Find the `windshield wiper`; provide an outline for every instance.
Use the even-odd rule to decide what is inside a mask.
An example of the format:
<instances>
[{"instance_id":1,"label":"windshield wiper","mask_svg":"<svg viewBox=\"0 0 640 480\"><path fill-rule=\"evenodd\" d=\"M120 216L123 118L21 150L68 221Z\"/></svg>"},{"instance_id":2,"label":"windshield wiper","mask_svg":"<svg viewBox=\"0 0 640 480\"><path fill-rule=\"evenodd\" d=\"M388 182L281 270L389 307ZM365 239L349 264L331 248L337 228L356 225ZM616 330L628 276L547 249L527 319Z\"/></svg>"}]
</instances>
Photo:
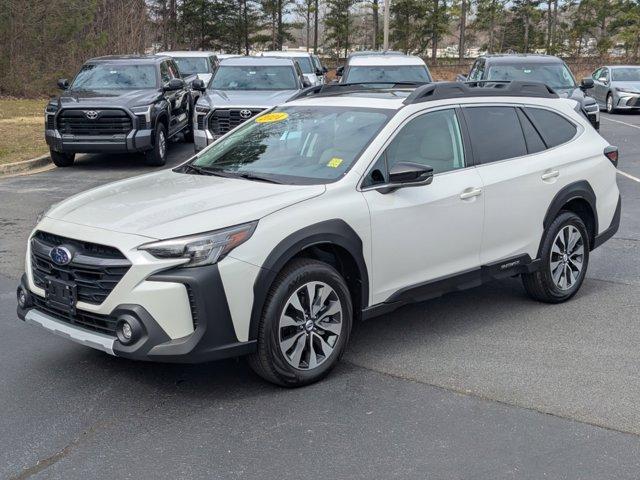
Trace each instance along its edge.
<instances>
[{"instance_id":1,"label":"windshield wiper","mask_svg":"<svg viewBox=\"0 0 640 480\"><path fill-rule=\"evenodd\" d=\"M189 163L182 165L182 169L187 169L201 175L215 175L215 173L210 170L205 169Z\"/></svg>"},{"instance_id":2,"label":"windshield wiper","mask_svg":"<svg viewBox=\"0 0 640 480\"><path fill-rule=\"evenodd\" d=\"M276 184L282 184L282 182L269 178L256 174L247 172L243 172L241 173L236 173L237 176L248 180L253 180Z\"/></svg>"}]
</instances>

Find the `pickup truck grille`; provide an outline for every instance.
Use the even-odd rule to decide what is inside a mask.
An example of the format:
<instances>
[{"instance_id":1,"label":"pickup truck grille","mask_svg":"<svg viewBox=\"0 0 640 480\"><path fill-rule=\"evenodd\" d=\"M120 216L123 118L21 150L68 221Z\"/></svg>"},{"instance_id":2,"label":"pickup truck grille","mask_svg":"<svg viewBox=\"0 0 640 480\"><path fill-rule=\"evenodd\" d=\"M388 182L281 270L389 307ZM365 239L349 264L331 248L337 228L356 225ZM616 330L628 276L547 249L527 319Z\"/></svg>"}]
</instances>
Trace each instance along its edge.
<instances>
[{"instance_id":1,"label":"pickup truck grille","mask_svg":"<svg viewBox=\"0 0 640 480\"><path fill-rule=\"evenodd\" d=\"M43 232L38 230L31 241L31 262L33 279L36 286L44 289L47 276L75 283L77 287L77 300L83 302L98 305L103 302L130 268L131 264L120 251L112 247L75 240ZM63 245L74 251L74 257L68 265L61 266L54 263L49 255L52 248Z\"/></svg>"},{"instance_id":2,"label":"pickup truck grille","mask_svg":"<svg viewBox=\"0 0 640 480\"><path fill-rule=\"evenodd\" d=\"M62 134L85 135L122 135L127 133L132 130L133 126L131 117L123 110L117 109L94 109L96 110L65 109L58 114L57 121L58 130Z\"/></svg>"},{"instance_id":3,"label":"pickup truck grille","mask_svg":"<svg viewBox=\"0 0 640 480\"><path fill-rule=\"evenodd\" d=\"M263 111L265 109L217 109L212 112L209 121L209 129L214 136L218 136L226 134L227 132ZM242 117L241 112L249 111L252 112L250 116Z\"/></svg>"}]
</instances>

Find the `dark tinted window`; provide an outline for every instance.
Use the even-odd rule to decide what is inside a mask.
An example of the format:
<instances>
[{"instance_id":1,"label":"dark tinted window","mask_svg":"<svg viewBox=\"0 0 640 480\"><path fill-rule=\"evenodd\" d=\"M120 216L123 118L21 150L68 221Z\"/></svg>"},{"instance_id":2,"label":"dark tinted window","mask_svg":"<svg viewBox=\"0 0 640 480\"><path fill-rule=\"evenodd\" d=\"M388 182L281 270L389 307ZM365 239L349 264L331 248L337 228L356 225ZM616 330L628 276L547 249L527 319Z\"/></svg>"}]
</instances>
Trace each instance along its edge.
<instances>
[{"instance_id":1,"label":"dark tinted window","mask_svg":"<svg viewBox=\"0 0 640 480\"><path fill-rule=\"evenodd\" d=\"M528 153L530 154L542 151L546 149L546 147L542 139L537 131L531 122L521 110L517 110L520 121L525 137L527 148Z\"/></svg>"},{"instance_id":2,"label":"dark tinted window","mask_svg":"<svg viewBox=\"0 0 640 480\"><path fill-rule=\"evenodd\" d=\"M515 107L466 107L465 114L469 128L472 147L476 163L486 163L526 155L527 151L525 141Z\"/></svg>"},{"instance_id":3,"label":"dark tinted window","mask_svg":"<svg viewBox=\"0 0 640 480\"><path fill-rule=\"evenodd\" d=\"M548 110L533 108L525 108L527 114L531 119L533 123L542 136L548 148L550 148L565 143L574 137L577 131L576 127L570 122L561 116Z\"/></svg>"}]
</instances>

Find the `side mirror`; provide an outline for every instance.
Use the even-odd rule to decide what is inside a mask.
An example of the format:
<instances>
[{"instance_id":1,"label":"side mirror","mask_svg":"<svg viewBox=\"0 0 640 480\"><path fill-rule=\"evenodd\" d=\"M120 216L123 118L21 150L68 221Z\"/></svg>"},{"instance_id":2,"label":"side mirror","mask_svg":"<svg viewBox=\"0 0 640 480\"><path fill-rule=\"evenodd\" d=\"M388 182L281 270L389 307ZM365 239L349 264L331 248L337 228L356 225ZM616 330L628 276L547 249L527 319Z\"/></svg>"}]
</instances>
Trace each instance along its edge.
<instances>
[{"instance_id":1,"label":"side mirror","mask_svg":"<svg viewBox=\"0 0 640 480\"><path fill-rule=\"evenodd\" d=\"M310 80L305 76L303 76L302 83L303 87L307 88L312 86L312 84Z\"/></svg>"},{"instance_id":2,"label":"side mirror","mask_svg":"<svg viewBox=\"0 0 640 480\"><path fill-rule=\"evenodd\" d=\"M433 167L411 162L401 162L392 166L389 172L389 183L381 186L378 191L384 194L389 193L401 188L428 185L433 182Z\"/></svg>"},{"instance_id":3,"label":"side mirror","mask_svg":"<svg viewBox=\"0 0 640 480\"><path fill-rule=\"evenodd\" d=\"M336 75L337 77L341 77L343 74L344 70L344 66L338 66L336 70Z\"/></svg>"},{"instance_id":4,"label":"side mirror","mask_svg":"<svg viewBox=\"0 0 640 480\"><path fill-rule=\"evenodd\" d=\"M468 80L468 76L467 75L459 74L456 77L456 81L459 82L465 82Z\"/></svg>"},{"instance_id":5,"label":"side mirror","mask_svg":"<svg viewBox=\"0 0 640 480\"><path fill-rule=\"evenodd\" d=\"M171 79L168 83L164 85L163 90L166 91L174 91L182 89L186 86L184 80L175 78Z\"/></svg>"},{"instance_id":6,"label":"side mirror","mask_svg":"<svg viewBox=\"0 0 640 480\"><path fill-rule=\"evenodd\" d=\"M193 80L191 84L192 89L197 91L204 92L205 92L206 88L206 87L203 80L198 78L198 79Z\"/></svg>"},{"instance_id":7,"label":"side mirror","mask_svg":"<svg viewBox=\"0 0 640 480\"><path fill-rule=\"evenodd\" d=\"M594 83L593 79L589 77L586 77L581 80L580 88L584 90L590 89L594 87Z\"/></svg>"},{"instance_id":8,"label":"side mirror","mask_svg":"<svg viewBox=\"0 0 640 480\"><path fill-rule=\"evenodd\" d=\"M322 73L324 74L328 73L328 70L326 66L322 66Z\"/></svg>"},{"instance_id":9,"label":"side mirror","mask_svg":"<svg viewBox=\"0 0 640 480\"><path fill-rule=\"evenodd\" d=\"M69 83L67 79L59 79L57 82L58 89L65 90L69 88Z\"/></svg>"},{"instance_id":10,"label":"side mirror","mask_svg":"<svg viewBox=\"0 0 640 480\"><path fill-rule=\"evenodd\" d=\"M316 69L315 74L317 75L315 76L321 77L325 72L324 73L323 69Z\"/></svg>"},{"instance_id":11,"label":"side mirror","mask_svg":"<svg viewBox=\"0 0 640 480\"><path fill-rule=\"evenodd\" d=\"M603 76L603 77L598 78L598 81L602 83L607 83L607 78Z\"/></svg>"}]
</instances>

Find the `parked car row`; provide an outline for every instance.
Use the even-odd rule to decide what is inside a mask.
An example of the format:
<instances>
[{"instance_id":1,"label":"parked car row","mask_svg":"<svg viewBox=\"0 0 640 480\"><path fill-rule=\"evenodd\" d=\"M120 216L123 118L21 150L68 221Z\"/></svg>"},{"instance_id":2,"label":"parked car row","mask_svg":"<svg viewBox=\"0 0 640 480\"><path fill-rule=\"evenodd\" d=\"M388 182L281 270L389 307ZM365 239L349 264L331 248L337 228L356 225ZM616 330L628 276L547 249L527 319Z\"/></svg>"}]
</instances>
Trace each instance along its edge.
<instances>
[{"instance_id":1,"label":"parked car row","mask_svg":"<svg viewBox=\"0 0 640 480\"><path fill-rule=\"evenodd\" d=\"M111 57L92 61L51 109L52 133L60 134L60 152L76 141L78 150L100 144L122 149L155 149L158 140L193 127L198 148L208 146L180 166L102 186L63 201L42 214L28 242L25 273L17 290L18 318L117 357L162 362L199 362L246 355L252 368L266 380L282 386L303 386L325 377L346 351L353 322L389 313L401 306L504 277L520 276L527 293L534 299L551 304L567 301L579 291L587 271L590 252L616 234L622 212L616 177L618 151L595 132L594 117L576 91L575 80L563 65L544 60L527 67L486 57L476 63L467 82L432 82L426 66L411 57L388 54L349 57L340 82L314 86L299 62L279 56L229 58L221 61L207 85L200 77L192 82L200 96L190 117L191 95L172 58ZM535 80L541 76L555 82L561 93ZM94 129L115 128L108 136L88 135Z\"/></svg>"}]
</instances>

